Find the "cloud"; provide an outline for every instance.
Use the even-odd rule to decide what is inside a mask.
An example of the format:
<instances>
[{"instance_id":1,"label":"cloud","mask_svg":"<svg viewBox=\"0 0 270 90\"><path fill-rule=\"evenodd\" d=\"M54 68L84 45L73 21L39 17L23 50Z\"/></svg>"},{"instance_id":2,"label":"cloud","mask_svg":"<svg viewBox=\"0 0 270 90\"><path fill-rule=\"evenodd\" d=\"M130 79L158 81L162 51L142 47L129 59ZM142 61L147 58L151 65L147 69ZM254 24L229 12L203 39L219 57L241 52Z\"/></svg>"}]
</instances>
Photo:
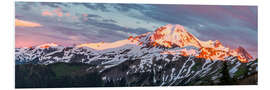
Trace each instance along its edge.
<instances>
[{"instance_id":1,"label":"cloud","mask_svg":"<svg viewBox=\"0 0 270 90\"><path fill-rule=\"evenodd\" d=\"M64 14L68 17L71 16L70 13L68 13Z\"/></svg>"},{"instance_id":2,"label":"cloud","mask_svg":"<svg viewBox=\"0 0 270 90\"><path fill-rule=\"evenodd\" d=\"M42 14L42 16L53 16L53 12L52 14L51 12L46 10L47 11L43 11Z\"/></svg>"},{"instance_id":3,"label":"cloud","mask_svg":"<svg viewBox=\"0 0 270 90\"><path fill-rule=\"evenodd\" d=\"M76 36L69 36L67 37L71 40L80 40L80 37Z\"/></svg>"},{"instance_id":4,"label":"cloud","mask_svg":"<svg viewBox=\"0 0 270 90\"><path fill-rule=\"evenodd\" d=\"M15 20L15 26L26 27L41 27L42 25L38 23L34 22L27 21L16 19Z\"/></svg>"},{"instance_id":5,"label":"cloud","mask_svg":"<svg viewBox=\"0 0 270 90\"><path fill-rule=\"evenodd\" d=\"M58 9L54 9L53 11L57 16L62 17L63 15L62 9L60 8L56 8Z\"/></svg>"},{"instance_id":6,"label":"cloud","mask_svg":"<svg viewBox=\"0 0 270 90\"><path fill-rule=\"evenodd\" d=\"M87 17L90 18L94 17L95 18L101 18L101 16L93 14L87 14Z\"/></svg>"},{"instance_id":7,"label":"cloud","mask_svg":"<svg viewBox=\"0 0 270 90\"><path fill-rule=\"evenodd\" d=\"M118 22L112 19L104 19L101 21L111 23L116 23Z\"/></svg>"},{"instance_id":8,"label":"cloud","mask_svg":"<svg viewBox=\"0 0 270 90\"><path fill-rule=\"evenodd\" d=\"M46 10L42 12L41 11L42 16L54 16L55 15L59 17L66 16L68 17L71 16L70 13L63 13L63 12L61 8L57 8L51 11L47 10Z\"/></svg>"}]
</instances>

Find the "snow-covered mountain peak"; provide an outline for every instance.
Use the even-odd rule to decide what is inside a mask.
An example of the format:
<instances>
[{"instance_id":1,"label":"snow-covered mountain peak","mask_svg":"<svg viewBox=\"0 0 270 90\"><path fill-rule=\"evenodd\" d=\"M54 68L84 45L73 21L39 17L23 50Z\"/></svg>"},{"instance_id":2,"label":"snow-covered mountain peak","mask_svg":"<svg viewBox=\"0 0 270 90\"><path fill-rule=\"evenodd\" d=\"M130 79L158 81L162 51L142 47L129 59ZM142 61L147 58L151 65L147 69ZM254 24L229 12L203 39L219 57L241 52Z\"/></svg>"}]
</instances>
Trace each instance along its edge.
<instances>
[{"instance_id":1,"label":"snow-covered mountain peak","mask_svg":"<svg viewBox=\"0 0 270 90\"><path fill-rule=\"evenodd\" d=\"M167 25L160 27L154 31L154 32L151 36L151 41L155 46L156 44L161 45L167 47L171 47L176 46L180 47L189 46L201 47L198 39L194 36L185 30L183 26L177 24L175 25L167 24L169 25Z\"/></svg>"},{"instance_id":2,"label":"snow-covered mountain peak","mask_svg":"<svg viewBox=\"0 0 270 90\"><path fill-rule=\"evenodd\" d=\"M198 58L202 58L212 60L225 60L226 57L233 56L238 57L239 60L243 62L247 62L252 59L252 56L246 52L244 48L231 49L222 45L222 44L219 40L211 41L213 40L206 41L202 41L190 33L182 26L178 24L175 25L169 24L168 25L162 26L157 29L153 32L152 33L148 33L134 37L135 38L129 38L129 40L131 40L135 41L139 43L139 45L145 45L155 47L176 48L176 47L181 49L173 50L166 50L160 53L163 54L178 54L184 56L195 56ZM198 49L187 49L187 47L194 47Z\"/></svg>"}]
</instances>

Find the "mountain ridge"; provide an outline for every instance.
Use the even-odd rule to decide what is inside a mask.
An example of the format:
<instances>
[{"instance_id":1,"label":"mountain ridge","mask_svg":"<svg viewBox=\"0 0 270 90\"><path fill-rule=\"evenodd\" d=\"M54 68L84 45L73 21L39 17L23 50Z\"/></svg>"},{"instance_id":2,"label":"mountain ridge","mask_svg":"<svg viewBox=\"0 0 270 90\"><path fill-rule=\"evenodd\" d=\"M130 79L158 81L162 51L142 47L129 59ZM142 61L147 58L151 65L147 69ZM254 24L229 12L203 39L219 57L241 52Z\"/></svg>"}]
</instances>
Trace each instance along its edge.
<instances>
[{"instance_id":1,"label":"mountain ridge","mask_svg":"<svg viewBox=\"0 0 270 90\"><path fill-rule=\"evenodd\" d=\"M231 80L239 80L258 71L257 66L257 60L251 60L253 59L244 48L240 47L232 50L222 45L220 41L201 41L191 34L190 34L183 28L179 25L176 25L176 27L172 26L168 28L161 27L154 32L150 32L134 37L129 37L128 39L113 43L107 43L103 42L96 45L92 44L88 45L67 47L53 44L47 44L28 48L15 48L15 59L16 65L32 64L43 65L51 65L57 63L81 63L90 65L88 68L82 71L98 73L102 80L106 85L111 85L116 86L120 84L124 86L143 86L147 85L154 86L152 85L163 86L188 85L215 85L224 83L224 78ZM114 48L100 49L96 49L94 48L105 47L116 44ZM170 33L175 31L178 33ZM46 48L41 48L43 46Z\"/></svg>"}]
</instances>

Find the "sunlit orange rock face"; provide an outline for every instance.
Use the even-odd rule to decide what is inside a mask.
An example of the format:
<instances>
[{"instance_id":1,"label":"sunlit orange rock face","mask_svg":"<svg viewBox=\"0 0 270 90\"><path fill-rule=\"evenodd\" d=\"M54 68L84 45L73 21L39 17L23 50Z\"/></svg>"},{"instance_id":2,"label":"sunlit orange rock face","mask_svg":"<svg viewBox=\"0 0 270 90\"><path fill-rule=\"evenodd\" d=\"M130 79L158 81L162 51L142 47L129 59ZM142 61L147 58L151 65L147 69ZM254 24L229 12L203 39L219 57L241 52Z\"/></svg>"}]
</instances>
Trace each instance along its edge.
<instances>
[{"instance_id":1,"label":"sunlit orange rock face","mask_svg":"<svg viewBox=\"0 0 270 90\"><path fill-rule=\"evenodd\" d=\"M166 47L172 47L172 45L176 45L180 47L189 46L201 47L201 46L198 39L191 34L186 31L183 26L179 25L169 25L171 24L164 26L157 29L156 29L154 33L151 37L151 39L153 42Z\"/></svg>"},{"instance_id":2,"label":"sunlit orange rock face","mask_svg":"<svg viewBox=\"0 0 270 90\"><path fill-rule=\"evenodd\" d=\"M233 50L231 50L231 53L233 56L237 56L240 61L244 62L248 62L249 59L253 59L253 58L243 47L239 46L237 49Z\"/></svg>"},{"instance_id":3,"label":"sunlit orange rock face","mask_svg":"<svg viewBox=\"0 0 270 90\"><path fill-rule=\"evenodd\" d=\"M193 46L199 48L199 51L201 52L196 52L196 50L189 50L185 49L181 50L165 51L160 54L179 54L183 56L195 56L198 58L202 58L212 60L225 60L226 57L231 56L235 56L242 62L248 62L248 60L252 59L252 56L249 54L241 47L234 50L232 50L229 48L223 46L221 42L217 40L215 41L210 40L208 41L201 41L198 39L193 35L185 30L183 26L179 25L172 25L168 24L170 25L163 26L155 30L154 34L151 37L153 47L154 46L160 46L160 45L165 47L170 48L174 46L180 47Z\"/></svg>"}]
</instances>

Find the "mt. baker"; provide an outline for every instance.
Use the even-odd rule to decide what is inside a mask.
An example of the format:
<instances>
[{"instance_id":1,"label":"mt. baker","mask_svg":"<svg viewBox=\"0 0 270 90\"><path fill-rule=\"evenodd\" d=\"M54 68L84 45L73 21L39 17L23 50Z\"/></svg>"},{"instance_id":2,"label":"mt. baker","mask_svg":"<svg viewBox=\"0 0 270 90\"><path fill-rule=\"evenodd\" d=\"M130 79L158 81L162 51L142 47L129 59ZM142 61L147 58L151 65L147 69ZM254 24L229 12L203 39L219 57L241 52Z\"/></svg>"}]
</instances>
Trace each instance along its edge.
<instances>
[{"instance_id":1,"label":"mt. baker","mask_svg":"<svg viewBox=\"0 0 270 90\"><path fill-rule=\"evenodd\" d=\"M130 37L127 39L118 41L111 43L102 42L100 43L91 43L83 44L73 47L66 47L51 43L27 48L16 48L15 54L16 64L24 64L28 63L37 64L42 64L46 65L59 62L70 63L85 63L91 65L85 72L98 72L105 84L112 84L116 86L121 83L125 82L124 86L145 86L149 85L153 86L184 85L197 85L222 84L227 72L230 77L225 79L239 80L244 78L257 72L257 62L245 49L240 46L236 49L231 49L223 46L220 41L201 41L185 30L183 26L179 25L169 25L163 26L157 29L153 32L149 32L135 37Z\"/></svg>"}]
</instances>

